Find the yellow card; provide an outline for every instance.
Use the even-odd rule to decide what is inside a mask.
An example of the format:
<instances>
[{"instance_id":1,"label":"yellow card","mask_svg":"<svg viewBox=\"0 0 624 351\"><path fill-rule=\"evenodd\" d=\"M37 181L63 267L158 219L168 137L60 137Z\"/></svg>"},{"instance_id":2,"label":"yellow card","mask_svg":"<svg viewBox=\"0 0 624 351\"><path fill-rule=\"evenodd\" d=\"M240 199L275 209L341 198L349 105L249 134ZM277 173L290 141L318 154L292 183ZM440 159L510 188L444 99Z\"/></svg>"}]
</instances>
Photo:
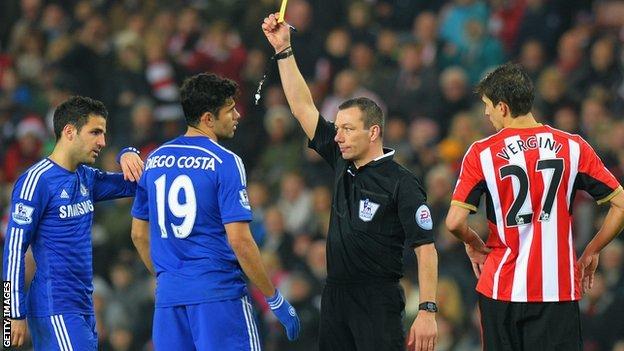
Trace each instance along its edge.
<instances>
[{"instance_id":1,"label":"yellow card","mask_svg":"<svg viewBox=\"0 0 624 351\"><path fill-rule=\"evenodd\" d=\"M282 0L281 4L278 18L277 22L280 23L284 22L285 13L288 0Z\"/></svg>"}]
</instances>

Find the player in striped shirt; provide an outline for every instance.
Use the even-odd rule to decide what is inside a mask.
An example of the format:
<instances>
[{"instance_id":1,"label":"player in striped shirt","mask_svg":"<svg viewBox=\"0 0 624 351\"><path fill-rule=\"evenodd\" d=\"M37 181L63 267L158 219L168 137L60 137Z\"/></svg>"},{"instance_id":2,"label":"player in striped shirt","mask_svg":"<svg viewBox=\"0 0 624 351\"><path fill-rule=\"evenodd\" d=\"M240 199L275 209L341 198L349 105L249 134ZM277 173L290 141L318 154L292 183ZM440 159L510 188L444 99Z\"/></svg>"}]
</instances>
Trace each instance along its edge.
<instances>
[{"instance_id":1,"label":"player in striped shirt","mask_svg":"<svg viewBox=\"0 0 624 351\"><path fill-rule=\"evenodd\" d=\"M261 344L243 274L243 271L266 297L269 307L284 326L289 340L297 339L299 331L299 320L295 310L273 286L261 261L260 254L249 228L252 215L247 195L245 169L240 157L218 144L219 139L232 138L240 117L235 106L236 82L211 74L200 74L186 80L181 89L181 100L187 124L187 132L161 146L148 156L144 173L139 182L133 209L132 239L147 268L156 275L157 284L153 328L153 342L156 350L180 350L261 351Z\"/></svg>"},{"instance_id":2,"label":"player in striped shirt","mask_svg":"<svg viewBox=\"0 0 624 351\"><path fill-rule=\"evenodd\" d=\"M605 167L590 145L582 138L537 122L530 111L534 97L533 85L525 71L517 65L507 64L497 68L479 83L477 91L485 105L485 114L499 132L471 145L464 158L446 222L450 231L466 243L466 250L478 280L476 289L479 297L485 350L549 350L582 350L578 302L584 291L591 288L600 250L620 232L624 225L624 194L618 181ZM572 204L577 190L586 190L599 204L610 203L611 207L600 230L587 246L578 262L574 251L572 227ZM468 213L476 213L481 196L484 192L490 233L486 244L467 224Z\"/></svg>"},{"instance_id":3,"label":"player in striped shirt","mask_svg":"<svg viewBox=\"0 0 624 351\"><path fill-rule=\"evenodd\" d=\"M134 196L136 188L135 181L139 179L143 163L134 148L122 149L120 161L124 173L107 173L84 165L94 163L105 144L107 110L101 102L89 98L76 96L69 99L57 107L54 114L55 148L50 155L34 165L18 178L14 186L3 258L3 280L11 283L10 296L11 339L13 347L22 345L26 335L26 316L35 350L88 351L97 349L97 337L92 297L93 285L91 230L93 218L94 203L99 201ZM31 245L36 267L36 272L27 294L24 289L25 252Z\"/></svg>"}]
</instances>

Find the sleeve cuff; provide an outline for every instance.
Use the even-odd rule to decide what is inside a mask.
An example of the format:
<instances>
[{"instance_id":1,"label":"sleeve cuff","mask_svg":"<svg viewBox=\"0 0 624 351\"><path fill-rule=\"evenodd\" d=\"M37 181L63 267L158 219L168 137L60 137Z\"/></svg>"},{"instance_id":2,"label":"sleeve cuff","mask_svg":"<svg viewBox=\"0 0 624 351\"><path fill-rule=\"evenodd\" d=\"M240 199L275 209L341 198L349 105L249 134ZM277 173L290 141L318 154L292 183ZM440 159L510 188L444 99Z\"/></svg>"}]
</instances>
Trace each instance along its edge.
<instances>
[{"instance_id":1,"label":"sleeve cuff","mask_svg":"<svg viewBox=\"0 0 624 351\"><path fill-rule=\"evenodd\" d=\"M600 205L604 203L609 201L618 194L623 191L623 190L622 186L618 186L615 190L605 197L601 199L597 200L597 204Z\"/></svg>"},{"instance_id":2,"label":"sleeve cuff","mask_svg":"<svg viewBox=\"0 0 624 351\"><path fill-rule=\"evenodd\" d=\"M119 165L121 156L127 152L133 152L137 154L138 155L140 155L140 151L137 148L133 147L126 147L122 149L121 149L117 155L116 157L116 161Z\"/></svg>"},{"instance_id":3,"label":"sleeve cuff","mask_svg":"<svg viewBox=\"0 0 624 351\"><path fill-rule=\"evenodd\" d=\"M413 241L408 243L409 248L413 248L418 247L427 244L435 243L433 238L428 238L426 239L422 239Z\"/></svg>"},{"instance_id":4,"label":"sleeve cuff","mask_svg":"<svg viewBox=\"0 0 624 351\"><path fill-rule=\"evenodd\" d=\"M253 217L245 215L243 216L237 216L224 218L222 219L222 223L223 225L235 222L251 222Z\"/></svg>"},{"instance_id":5,"label":"sleeve cuff","mask_svg":"<svg viewBox=\"0 0 624 351\"><path fill-rule=\"evenodd\" d=\"M463 202L456 200L452 200L451 203L451 205L455 205L462 208L467 209L472 213L476 213L478 208L473 205Z\"/></svg>"}]
</instances>

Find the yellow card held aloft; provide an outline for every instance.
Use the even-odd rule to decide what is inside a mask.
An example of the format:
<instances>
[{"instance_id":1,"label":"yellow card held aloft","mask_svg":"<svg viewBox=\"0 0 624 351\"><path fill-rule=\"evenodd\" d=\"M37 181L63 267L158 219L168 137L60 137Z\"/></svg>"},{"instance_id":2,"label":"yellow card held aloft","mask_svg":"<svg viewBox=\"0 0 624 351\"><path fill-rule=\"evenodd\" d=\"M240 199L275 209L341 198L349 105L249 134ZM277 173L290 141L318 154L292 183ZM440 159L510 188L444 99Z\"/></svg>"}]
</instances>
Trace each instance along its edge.
<instances>
[{"instance_id":1,"label":"yellow card held aloft","mask_svg":"<svg viewBox=\"0 0 624 351\"><path fill-rule=\"evenodd\" d=\"M277 22L280 23L284 22L285 13L288 0L282 0L281 4L278 18Z\"/></svg>"}]
</instances>

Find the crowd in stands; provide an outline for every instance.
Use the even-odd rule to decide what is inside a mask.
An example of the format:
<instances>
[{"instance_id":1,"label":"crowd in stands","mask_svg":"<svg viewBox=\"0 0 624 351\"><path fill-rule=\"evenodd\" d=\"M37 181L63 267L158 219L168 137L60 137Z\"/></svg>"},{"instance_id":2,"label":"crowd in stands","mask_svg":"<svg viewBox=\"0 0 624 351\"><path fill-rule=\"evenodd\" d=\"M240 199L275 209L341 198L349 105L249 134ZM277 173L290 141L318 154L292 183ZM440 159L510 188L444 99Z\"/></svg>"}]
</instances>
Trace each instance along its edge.
<instances>
[{"instance_id":1,"label":"crowd in stands","mask_svg":"<svg viewBox=\"0 0 624 351\"><path fill-rule=\"evenodd\" d=\"M320 157L306 146L307 141L286 103L270 48L260 29L263 17L279 8L279 0L1 0L0 5L0 236L3 240L13 182L20 173L49 153L54 143L52 117L55 106L74 94L101 99L109 109L107 147L97 163L103 170L119 170L114 155L124 146L136 146L145 157L163 142L184 132L184 116L178 101L180 83L188 76L207 70L233 79L241 86L236 105L242 117L234 139L219 141L242 157L247 171L249 199L255 216L251 228L271 278L298 311L303 329L298 341L289 343L279 322L269 312L261 293L251 286L265 351L317 349L320 295L326 274L325 245L331 205L333 173ZM624 2L605 0L289 0L286 20L298 30L291 35L295 56L323 118L333 120L340 102L361 95L375 100L385 112L385 145L396 150L395 159L418 175L426 189L436 231L436 246L439 254L438 323L439 336L437 350L480 351L474 275L462 245L443 226L461 159L471 143L494 132L472 87L490 68L508 61L520 62L533 77L537 93L534 112L539 121L585 137L620 181L624 183ZM97 205L93 235L95 287L94 298L100 349L106 351L152 350L150 342L155 282L138 258L130 237L132 198ZM594 287L581 301L584 351L624 351L624 239L619 237L602 253ZM589 197L579 193L574 204L574 231L578 253L599 228L606 209L597 207ZM413 251L404 256L406 305L405 326L409 328L418 310L417 268ZM482 211L471 219L471 226L485 237L488 226ZM266 70L268 77L258 104L253 101L257 86Z\"/></svg>"}]
</instances>

